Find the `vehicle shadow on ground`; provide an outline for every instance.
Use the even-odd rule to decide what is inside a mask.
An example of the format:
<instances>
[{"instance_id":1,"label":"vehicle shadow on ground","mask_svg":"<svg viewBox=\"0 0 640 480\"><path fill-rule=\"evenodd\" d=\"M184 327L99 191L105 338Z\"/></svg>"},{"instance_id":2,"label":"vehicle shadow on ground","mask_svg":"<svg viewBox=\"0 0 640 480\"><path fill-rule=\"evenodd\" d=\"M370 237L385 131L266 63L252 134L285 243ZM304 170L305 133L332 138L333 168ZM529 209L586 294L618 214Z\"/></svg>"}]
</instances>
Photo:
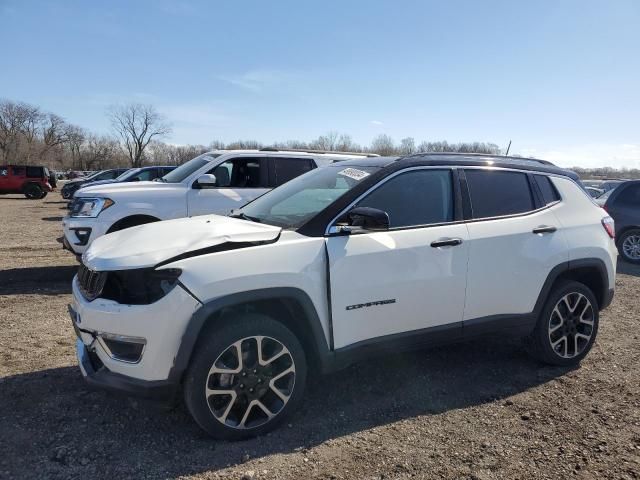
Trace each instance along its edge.
<instances>
[{"instance_id":1,"label":"vehicle shadow on ground","mask_svg":"<svg viewBox=\"0 0 640 480\"><path fill-rule=\"evenodd\" d=\"M67 266L30 267L22 268L16 268L4 270L0 270L0 295L44 294L51 295L71 293L71 284L73 277L77 271L77 266L71 265Z\"/></svg>"},{"instance_id":2,"label":"vehicle shadow on ground","mask_svg":"<svg viewBox=\"0 0 640 480\"><path fill-rule=\"evenodd\" d=\"M50 217L42 217L41 220L46 221L62 221L64 217L60 216L52 216Z\"/></svg>"},{"instance_id":3,"label":"vehicle shadow on ground","mask_svg":"<svg viewBox=\"0 0 640 480\"><path fill-rule=\"evenodd\" d=\"M617 273L622 274L636 276L640 276L640 264L633 264L625 261L618 257L617 268Z\"/></svg>"},{"instance_id":4,"label":"vehicle shadow on ground","mask_svg":"<svg viewBox=\"0 0 640 480\"><path fill-rule=\"evenodd\" d=\"M429 417L452 410L494 402L512 410L516 419L524 412L517 404L505 404L505 398L567 374L569 369L543 366L533 361L522 352L519 342L490 342L484 340L450 347L379 358L331 375L310 379L305 399L299 411L284 425L265 437L238 442L214 441L199 430L182 405L165 412L157 406L106 392L89 390L76 367L60 368L7 377L0 383L0 429L11 444L4 447L11 472L17 474L35 458L46 459L48 468L62 475L90 475L92 470L102 477L117 477L132 471L145 472L145 476L164 478L214 471L274 454L295 452L347 435L419 416Z\"/></svg>"}]
</instances>

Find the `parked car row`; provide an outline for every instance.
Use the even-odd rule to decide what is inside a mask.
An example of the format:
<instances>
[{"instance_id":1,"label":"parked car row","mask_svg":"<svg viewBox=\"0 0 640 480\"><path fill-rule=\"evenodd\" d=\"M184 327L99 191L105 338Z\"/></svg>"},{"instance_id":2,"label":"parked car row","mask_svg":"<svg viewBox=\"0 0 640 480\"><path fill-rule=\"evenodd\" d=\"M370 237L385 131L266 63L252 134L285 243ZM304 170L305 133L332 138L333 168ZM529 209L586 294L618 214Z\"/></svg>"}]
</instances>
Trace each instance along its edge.
<instances>
[{"instance_id":1,"label":"parked car row","mask_svg":"<svg viewBox=\"0 0 640 480\"><path fill-rule=\"evenodd\" d=\"M93 186L89 184L76 193L70 215L63 220L65 247L79 255L83 253L91 242L103 235L142 224L169 219L215 213L224 215L263 194L269 190L315 168L348 159L367 157L361 154L327 153L308 151L284 151L264 149L256 150L213 151L199 156L163 176L159 182L144 181Z\"/></svg>"},{"instance_id":2,"label":"parked car row","mask_svg":"<svg viewBox=\"0 0 640 480\"><path fill-rule=\"evenodd\" d=\"M209 152L186 163L156 182L103 185L78 190L73 210L64 221L66 247L82 257L70 306L80 370L89 384L167 401L181 392L190 414L205 431L218 438L239 439L266 433L281 423L299 406L308 376L334 371L373 355L487 335L521 336L532 356L551 365L576 365L587 355L597 336L600 311L610 304L614 291L617 254L613 219L588 196L574 173L537 160L470 154L422 154L399 158L308 152L250 150Z\"/></svg>"}]
</instances>

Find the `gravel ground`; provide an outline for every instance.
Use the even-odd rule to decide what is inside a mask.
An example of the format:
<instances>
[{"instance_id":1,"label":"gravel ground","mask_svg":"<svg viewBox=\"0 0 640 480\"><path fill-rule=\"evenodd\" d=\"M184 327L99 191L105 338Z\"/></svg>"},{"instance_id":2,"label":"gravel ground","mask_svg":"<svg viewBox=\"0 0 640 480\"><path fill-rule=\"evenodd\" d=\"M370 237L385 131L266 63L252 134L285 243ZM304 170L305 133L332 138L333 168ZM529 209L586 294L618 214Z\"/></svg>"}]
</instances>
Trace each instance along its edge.
<instances>
[{"instance_id":1,"label":"gravel ground","mask_svg":"<svg viewBox=\"0 0 640 480\"><path fill-rule=\"evenodd\" d=\"M312 381L303 406L288 425L263 438L234 443L217 442L204 436L181 405L169 411L160 406L87 388L75 364L73 331L66 310L76 262L55 239L60 236L64 203L56 192L41 201L29 201L17 196L0 196L0 395L0 478L206 478L259 479L530 478L640 478L640 392L639 313L640 269L620 263L614 303L603 315L598 342L580 368L572 370L542 366L529 359L516 341L484 340L451 347L379 359Z\"/></svg>"}]
</instances>

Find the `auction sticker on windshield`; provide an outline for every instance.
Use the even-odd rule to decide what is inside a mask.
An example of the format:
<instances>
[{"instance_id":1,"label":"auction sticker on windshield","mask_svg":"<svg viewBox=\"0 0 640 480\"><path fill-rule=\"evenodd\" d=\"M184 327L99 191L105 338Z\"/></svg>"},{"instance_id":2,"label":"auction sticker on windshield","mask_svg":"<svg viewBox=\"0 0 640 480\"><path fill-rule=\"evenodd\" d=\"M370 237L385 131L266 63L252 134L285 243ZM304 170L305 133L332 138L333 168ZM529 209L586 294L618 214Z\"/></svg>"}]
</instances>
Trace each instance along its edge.
<instances>
[{"instance_id":1,"label":"auction sticker on windshield","mask_svg":"<svg viewBox=\"0 0 640 480\"><path fill-rule=\"evenodd\" d=\"M337 173L340 175L346 176L355 180L361 180L370 174L364 171L352 168L347 168Z\"/></svg>"}]
</instances>

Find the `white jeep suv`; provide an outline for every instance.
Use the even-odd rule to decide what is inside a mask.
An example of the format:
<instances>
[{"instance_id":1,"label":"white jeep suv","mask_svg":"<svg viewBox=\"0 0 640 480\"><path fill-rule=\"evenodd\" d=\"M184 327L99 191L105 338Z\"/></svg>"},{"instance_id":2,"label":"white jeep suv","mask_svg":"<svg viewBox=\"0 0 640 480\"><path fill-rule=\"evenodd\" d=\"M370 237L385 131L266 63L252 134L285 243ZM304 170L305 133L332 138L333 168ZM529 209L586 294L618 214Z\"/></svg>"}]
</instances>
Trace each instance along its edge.
<instances>
[{"instance_id":1,"label":"white jeep suv","mask_svg":"<svg viewBox=\"0 0 640 480\"><path fill-rule=\"evenodd\" d=\"M186 405L198 424L213 436L235 440L271 430L293 411L303 396L308 369L328 373L374 353L506 333L524 337L526 347L538 359L556 365L575 365L589 352L598 331L599 313L613 298L616 258L613 222L579 185L575 174L540 161L494 156L426 154L400 158L363 158L313 170L254 200L230 217L208 215L143 225L101 237L91 244L73 281L73 304L69 307L77 337L77 350L81 371L89 383L134 394L170 398L182 390Z\"/></svg>"},{"instance_id":2,"label":"white jeep suv","mask_svg":"<svg viewBox=\"0 0 640 480\"><path fill-rule=\"evenodd\" d=\"M155 221L214 213L224 215L273 188L312 169L346 159L363 158L366 154L313 151L281 151L271 147L260 150L244 150L214 151L201 155L182 165L163 177L161 182L130 182L86 187L75 193L70 214L63 219L64 247L77 255L82 254L91 242L104 234Z\"/></svg>"}]
</instances>

